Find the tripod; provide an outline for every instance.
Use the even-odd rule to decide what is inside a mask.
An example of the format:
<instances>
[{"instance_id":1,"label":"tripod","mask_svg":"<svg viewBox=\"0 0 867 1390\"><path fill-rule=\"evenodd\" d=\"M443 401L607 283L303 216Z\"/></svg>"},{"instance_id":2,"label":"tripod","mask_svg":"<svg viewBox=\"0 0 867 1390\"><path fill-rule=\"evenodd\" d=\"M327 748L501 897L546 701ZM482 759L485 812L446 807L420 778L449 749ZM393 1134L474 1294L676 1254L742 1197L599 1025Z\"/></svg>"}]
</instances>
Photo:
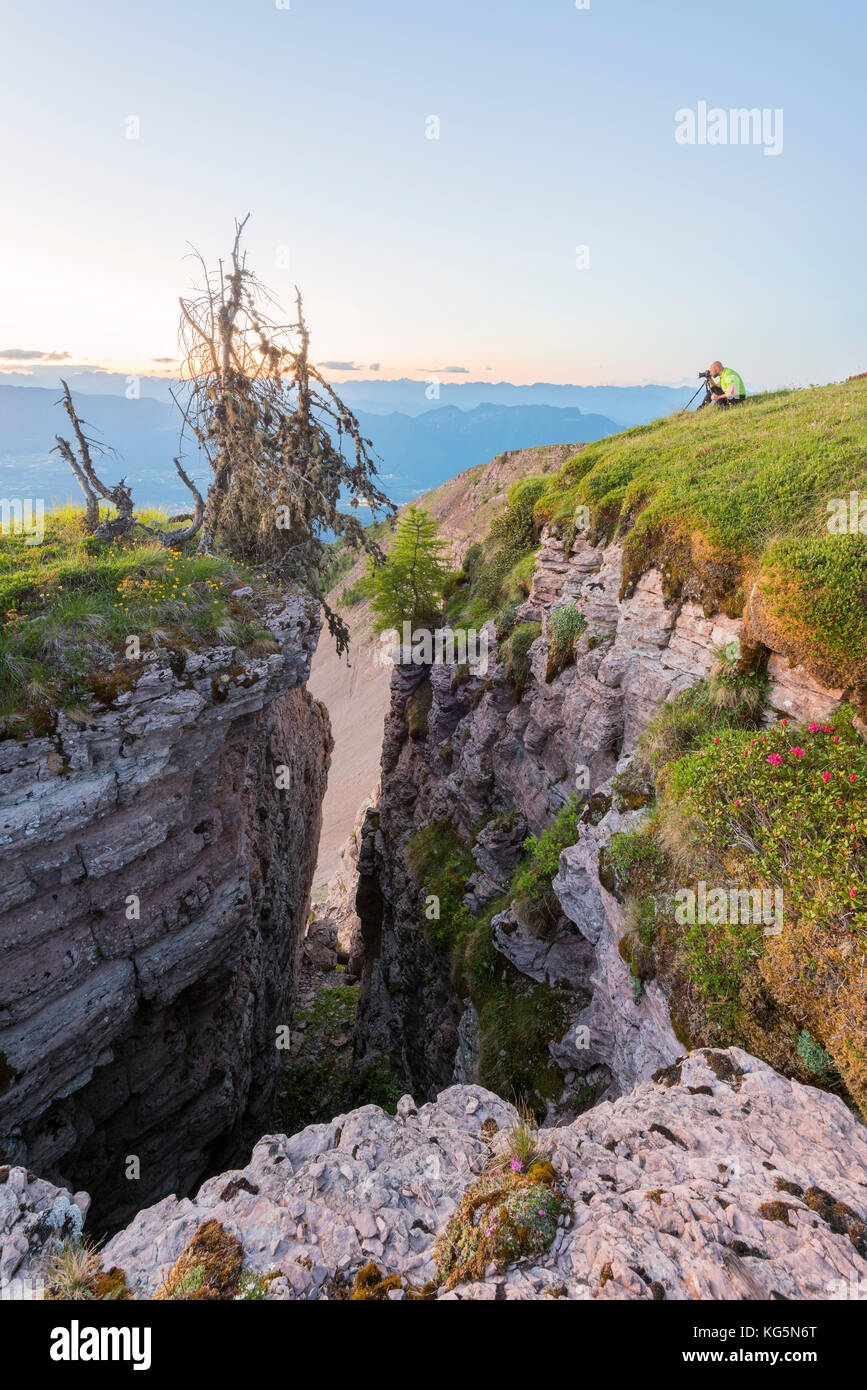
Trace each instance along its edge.
<instances>
[{"instance_id":1,"label":"tripod","mask_svg":"<svg viewBox=\"0 0 867 1390\"><path fill-rule=\"evenodd\" d=\"M680 413L685 413L689 408L700 392L705 388L706 392L705 399L697 409L700 409L711 401L712 395L710 388L710 381L709 376L705 373L699 374L703 379L702 383L689 401L682 409Z\"/></svg>"}]
</instances>

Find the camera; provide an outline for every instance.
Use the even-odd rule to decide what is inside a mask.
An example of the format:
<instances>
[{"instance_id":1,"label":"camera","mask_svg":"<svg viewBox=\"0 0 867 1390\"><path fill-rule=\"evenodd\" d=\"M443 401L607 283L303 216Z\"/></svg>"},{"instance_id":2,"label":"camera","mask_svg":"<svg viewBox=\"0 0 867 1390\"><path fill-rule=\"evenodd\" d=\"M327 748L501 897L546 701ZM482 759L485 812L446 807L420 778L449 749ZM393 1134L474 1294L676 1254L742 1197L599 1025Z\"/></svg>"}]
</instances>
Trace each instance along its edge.
<instances>
[{"instance_id":1,"label":"camera","mask_svg":"<svg viewBox=\"0 0 867 1390\"><path fill-rule=\"evenodd\" d=\"M698 373L698 377L706 380L710 380L710 371L702 371Z\"/></svg>"}]
</instances>

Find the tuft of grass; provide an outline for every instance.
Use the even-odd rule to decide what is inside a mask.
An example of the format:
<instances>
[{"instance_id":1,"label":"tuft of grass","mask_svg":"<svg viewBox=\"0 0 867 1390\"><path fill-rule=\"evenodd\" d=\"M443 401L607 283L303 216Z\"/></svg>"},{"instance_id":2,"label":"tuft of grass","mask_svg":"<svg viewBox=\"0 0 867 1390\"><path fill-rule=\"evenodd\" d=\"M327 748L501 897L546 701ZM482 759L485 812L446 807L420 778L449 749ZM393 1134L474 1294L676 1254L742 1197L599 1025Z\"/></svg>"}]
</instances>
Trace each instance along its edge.
<instances>
[{"instance_id":1,"label":"tuft of grass","mask_svg":"<svg viewBox=\"0 0 867 1390\"><path fill-rule=\"evenodd\" d=\"M688 752L697 750L717 734L730 729L754 730L758 727L764 706L766 682L761 675L750 672L740 675L733 664L720 657L709 679L689 688L661 706L649 722L639 739L636 752L636 777L645 773L657 776L667 764Z\"/></svg>"},{"instance_id":2,"label":"tuft of grass","mask_svg":"<svg viewBox=\"0 0 867 1390\"><path fill-rule=\"evenodd\" d=\"M546 1149L540 1138L539 1125L534 1113L524 1102L519 1102L517 1119L507 1128L501 1131L497 1139L496 1146L485 1167L490 1171L506 1169L514 1172L527 1173L534 1164L545 1159Z\"/></svg>"},{"instance_id":3,"label":"tuft of grass","mask_svg":"<svg viewBox=\"0 0 867 1390\"><path fill-rule=\"evenodd\" d=\"M104 1272L97 1246L86 1236L66 1240L60 1248L47 1256L43 1263L42 1274L45 1285L45 1298L49 1301L101 1301L128 1300L130 1296L124 1272L116 1266Z\"/></svg>"}]
</instances>

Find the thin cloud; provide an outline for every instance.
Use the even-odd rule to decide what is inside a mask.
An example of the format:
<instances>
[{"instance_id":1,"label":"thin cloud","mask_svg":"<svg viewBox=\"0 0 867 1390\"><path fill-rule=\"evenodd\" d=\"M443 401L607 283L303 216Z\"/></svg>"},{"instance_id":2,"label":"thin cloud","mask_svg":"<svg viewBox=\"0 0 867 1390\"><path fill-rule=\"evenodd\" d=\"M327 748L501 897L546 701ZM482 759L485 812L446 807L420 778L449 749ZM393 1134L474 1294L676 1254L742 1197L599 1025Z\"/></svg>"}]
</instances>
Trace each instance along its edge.
<instances>
[{"instance_id":1,"label":"thin cloud","mask_svg":"<svg viewBox=\"0 0 867 1390\"><path fill-rule=\"evenodd\" d=\"M380 370L380 363L363 364L347 360L327 360L317 364L322 368L335 371L357 372L366 370L376 372Z\"/></svg>"},{"instance_id":2,"label":"thin cloud","mask_svg":"<svg viewBox=\"0 0 867 1390\"><path fill-rule=\"evenodd\" d=\"M48 362L69 360L70 356L69 352L47 352L40 350L31 350L19 348L0 350L0 360L15 361L44 361Z\"/></svg>"},{"instance_id":3,"label":"thin cloud","mask_svg":"<svg viewBox=\"0 0 867 1390\"><path fill-rule=\"evenodd\" d=\"M153 357L151 360L156 363L161 364L172 364L176 362L176 358L165 356L161 356L159 357Z\"/></svg>"},{"instance_id":4,"label":"thin cloud","mask_svg":"<svg viewBox=\"0 0 867 1390\"><path fill-rule=\"evenodd\" d=\"M436 368L424 368L416 370L430 372L436 374L444 375L449 374L469 374L469 369L463 366L452 365Z\"/></svg>"}]
</instances>

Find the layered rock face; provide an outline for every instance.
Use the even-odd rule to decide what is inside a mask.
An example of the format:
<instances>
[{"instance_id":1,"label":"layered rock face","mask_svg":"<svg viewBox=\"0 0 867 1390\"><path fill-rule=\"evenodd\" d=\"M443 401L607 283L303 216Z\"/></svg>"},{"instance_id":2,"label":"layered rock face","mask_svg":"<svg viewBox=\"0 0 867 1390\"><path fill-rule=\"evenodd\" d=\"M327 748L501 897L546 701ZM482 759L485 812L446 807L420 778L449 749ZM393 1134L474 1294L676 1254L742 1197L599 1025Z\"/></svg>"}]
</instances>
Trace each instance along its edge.
<instances>
[{"instance_id":1,"label":"layered rock face","mask_svg":"<svg viewBox=\"0 0 867 1390\"><path fill-rule=\"evenodd\" d=\"M264 617L281 650L239 665L228 648L190 655L183 667L150 655L136 684L103 710L76 719L61 713L55 734L26 743L0 743L0 836L5 867L0 892L0 1161L25 1164L47 1178L94 1193L93 1226L108 1228L167 1191L181 1192L249 1148L267 1125L278 1063L276 1028L288 1021L296 946L307 914L331 741L327 713L303 688L319 632L318 616L293 597Z\"/></svg>"},{"instance_id":2,"label":"layered rock face","mask_svg":"<svg viewBox=\"0 0 867 1390\"><path fill-rule=\"evenodd\" d=\"M559 1299L581 1300L858 1299L867 1294L867 1135L840 1099L786 1079L743 1051L705 1049L681 1058L616 1102L601 1104L567 1126L541 1131L539 1138L571 1203L546 1254L435 1296L446 1300ZM472 1085L454 1086L421 1108L405 1095L393 1117L370 1105L292 1136L266 1136L256 1146L247 1167L208 1180L193 1199L168 1198L138 1215L102 1252L104 1267L121 1267L136 1297L150 1297L202 1222L215 1220L242 1243L247 1268L274 1275L267 1298L315 1300L334 1296L334 1273L352 1274L371 1260L417 1287L435 1278L434 1245L470 1183L481 1173L498 1139L493 1131L515 1122L514 1109L492 1093ZM75 1199L18 1169L0 1169L0 1280L38 1283L43 1253L66 1231L80 1224L87 1197Z\"/></svg>"},{"instance_id":3,"label":"layered rock face","mask_svg":"<svg viewBox=\"0 0 867 1390\"><path fill-rule=\"evenodd\" d=\"M529 648L533 675L519 701L497 657L493 624L486 628L492 648L487 671L470 674L446 664L401 667L394 672L383 752L381 797L366 817L358 863L357 905L366 949L356 1045L361 1062L385 1052L402 1084L427 1098L451 1080L475 1080L475 1019L451 987L447 953L434 951L427 940L422 897L407 868L403 848L417 831L438 821L451 822L472 845L476 867L465 903L475 911L507 887L525 835L546 829L574 791L588 800L578 844L564 854L554 888L563 912L552 933L507 913L494 923L494 946L523 977L563 989L571 996L565 1033L549 1049L565 1080L561 1102L549 1104L549 1121L575 1113L576 1097L611 1098L630 1088L683 1051L671 1028L666 1001L654 980L634 999L628 968L617 948L623 932L622 909L599 881L599 852L613 833L636 825L644 812L619 812L611 805L610 782L615 771L626 766L637 738L659 705L709 675L720 650L740 641L742 623L719 614L708 616L695 601L667 599L664 576L652 569L625 595L620 547L594 546L580 536L571 555L554 535L543 533L531 594L517 618L542 622L542 636ZM771 707L796 718L828 718L843 695L823 688L811 676L771 652L767 663ZM587 622L571 665L547 682L548 621L553 608L576 603ZM425 736L411 736L408 709L424 694L430 705Z\"/></svg>"}]
</instances>

